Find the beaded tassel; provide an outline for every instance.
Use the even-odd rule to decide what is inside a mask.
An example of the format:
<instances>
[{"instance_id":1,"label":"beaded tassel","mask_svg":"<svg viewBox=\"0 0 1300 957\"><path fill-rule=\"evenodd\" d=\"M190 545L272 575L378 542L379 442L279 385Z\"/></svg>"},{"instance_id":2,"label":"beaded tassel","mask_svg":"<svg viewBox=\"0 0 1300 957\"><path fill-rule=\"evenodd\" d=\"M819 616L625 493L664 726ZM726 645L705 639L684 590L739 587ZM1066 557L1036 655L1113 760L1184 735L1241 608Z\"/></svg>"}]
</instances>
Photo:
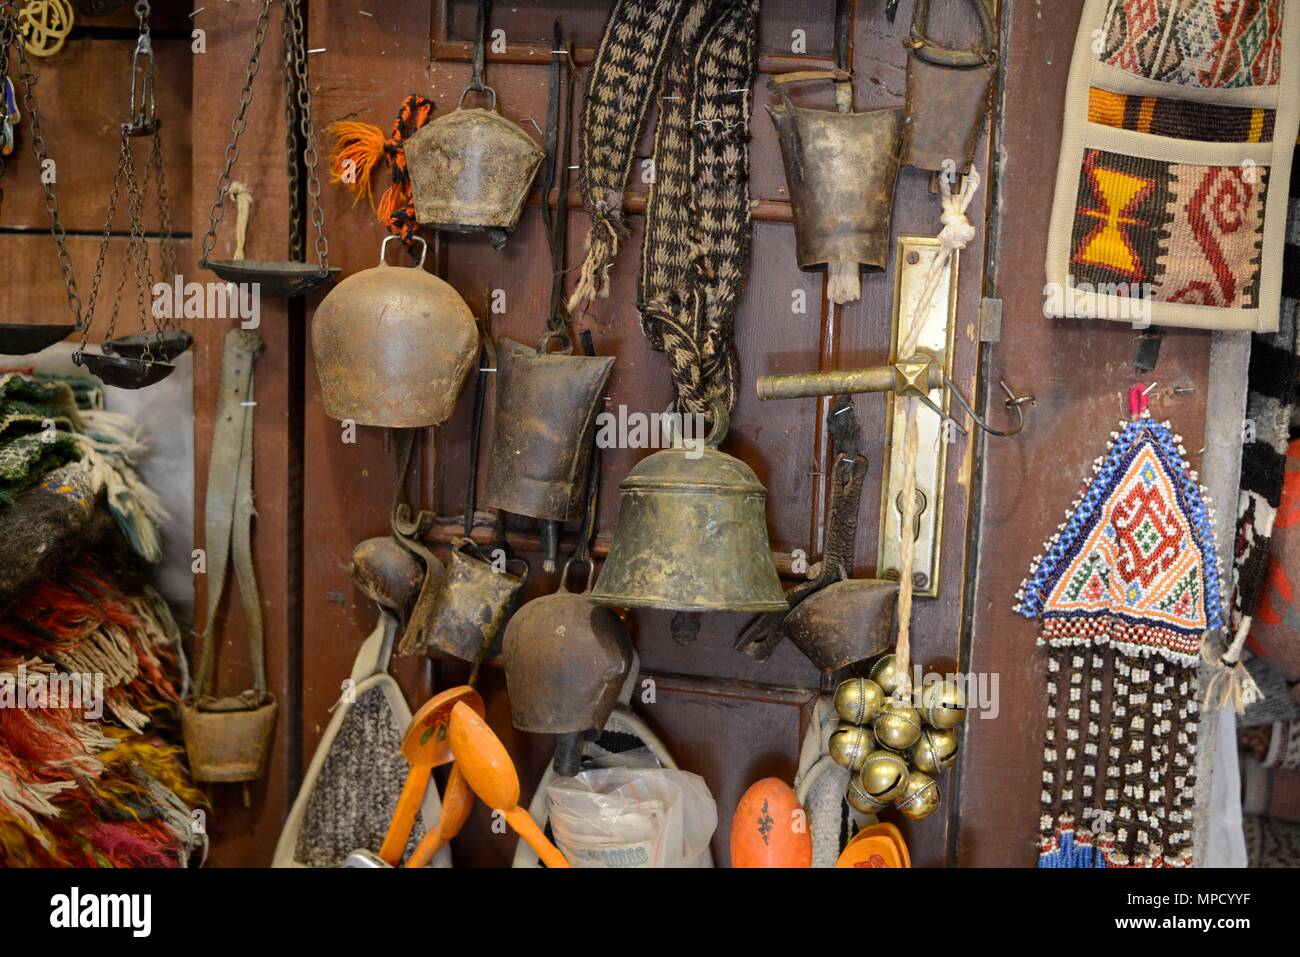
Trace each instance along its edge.
<instances>
[{"instance_id":1,"label":"beaded tassel","mask_svg":"<svg viewBox=\"0 0 1300 957\"><path fill-rule=\"evenodd\" d=\"M1058 531L1046 544L1017 595L1017 612L1040 621L1039 644L1048 648L1047 707L1040 827L1040 867L1187 866L1192 862L1189 823L1195 781L1199 647L1207 631L1223 627L1219 572L1209 513L1195 474L1185 463L1182 439L1137 406L1143 390L1135 385L1133 420L1116 432Z\"/></svg>"}]
</instances>

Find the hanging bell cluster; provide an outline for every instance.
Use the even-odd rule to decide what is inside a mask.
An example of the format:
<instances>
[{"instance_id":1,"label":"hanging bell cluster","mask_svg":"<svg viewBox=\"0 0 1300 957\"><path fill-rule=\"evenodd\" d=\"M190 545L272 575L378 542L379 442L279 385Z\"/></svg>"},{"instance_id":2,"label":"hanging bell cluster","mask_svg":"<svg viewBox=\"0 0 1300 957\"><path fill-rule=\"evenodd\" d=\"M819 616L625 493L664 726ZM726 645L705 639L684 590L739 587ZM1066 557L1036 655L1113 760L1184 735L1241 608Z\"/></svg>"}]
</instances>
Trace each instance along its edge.
<instances>
[{"instance_id":1,"label":"hanging bell cluster","mask_svg":"<svg viewBox=\"0 0 1300 957\"><path fill-rule=\"evenodd\" d=\"M713 405L713 426L705 441L688 444L675 432L672 447L659 450L638 463L620 484L620 513L610 550L591 598L596 604L630 608L641 607L691 612L726 611L778 612L788 607L771 553L765 515L767 491L747 464L717 449L730 424L724 406Z\"/></svg>"},{"instance_id":2,"label":"hanging bell cluster","mask_svg":"<svg viewBox=\"0 0 1300 957\"><path fill-rule=\"evenodd\" d=\"M351 275L331 290L318 307L312 320L312 343L326 414L338 420L348 419L363 425L413 429L441 424L450 417L469 371L479 354L479 336L472 312L457 292L447 283L422 269L428 244L420 237L414 238L423 247L417 267L389 267L382 258L391 235L382 242L379 265Z\"/></svg>"},{"instance_id":3,"label":"hanging bell cluster","mask_svg":"<svg viewBox=\"0 0 1300 957\"><path fill-rule=\"evenodd\" d=\"M845 798L854 809L865 814L877 814L892 804L908 819L921 820L935 814L941 802L937 777L956 763L959 747L957 729L966 718L966 698L959 684L951 680L928 684L921 692L918 709L908 676L898 673L896 656L889 654L878 659L870 669L870 676L847 679L836 688L834 704L842 723L831 734L829 752L833 761L853 772Z\"/></svg>"},{"instance_id":4,"label":"hanging bell cluster","mask_svg":"<svg viewBox=\"0 0 1300 957\"><path fill-rule=\"evenodd\" d=\"M559 735L554 768L559 775L573 776L579 768L582 733L603 730L634 660L631 641L621 620L611 609L592 604L591 595L593 564L589 558L582 562L587 565L587 585L581 593L569 592L566 583L572 559L564 567L558 591L525 604L510 620L502 644L513 726L523 731Z\"/></svg>"},{"instance_id":5,"label":"hanging bell cluster","mask_svg":"<svg viewBox=\"0 0 1300 957\"><path fill-rule=\"evenodd\" d=\"M494 247L503 249L508 234L517 224L533 180L546 154L522 128L498 113L495 89L473 84L462 93L457 109L430 122L403 143L417 222L443 231L487 233ZM465 108L465 96L473 91L491 94L491 108Z\"/></svg>"},{"instance_id":6,"label":"hanging bell cluster","mask_svg":"<svg viewBox=\"0 0 1300 957\"><path fill-rule=\"evenodd\" d=\"M899 149L903 128L903 109L895 108L853 113L852 74L839 69L831 71L803 71L773 77L767 88L781 101L767 106L780 143L796 229L797 259L801 269L825 268L829 271L828 296L838 304L860 299L859 266L875 272L885 270L889 256L893 197L899 164ZM794 107L785 89L790 84L822 80L835 82L837 110L831 111Z\"/></svg>"}]
</instances>

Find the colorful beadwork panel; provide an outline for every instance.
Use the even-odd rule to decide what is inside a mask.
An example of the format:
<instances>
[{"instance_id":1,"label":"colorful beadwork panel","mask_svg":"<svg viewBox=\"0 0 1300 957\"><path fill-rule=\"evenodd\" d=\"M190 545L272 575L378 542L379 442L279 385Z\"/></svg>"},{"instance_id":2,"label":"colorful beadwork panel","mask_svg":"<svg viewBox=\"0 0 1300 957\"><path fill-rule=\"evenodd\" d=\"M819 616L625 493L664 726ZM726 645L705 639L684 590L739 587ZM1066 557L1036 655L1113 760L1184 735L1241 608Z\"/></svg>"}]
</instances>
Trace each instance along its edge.
<instances>
[{"instance_id":1,"label":"colorful beadwork panel","mask_svg":"<svg viewBox=\"0 0 1300 957\"><path fill-rule=\"evenodd\" d=\"M1273 86L1280 81L1284 0L1112 0L1103 25L1101 61L1136 76L1191 87L1214 89Z\"/></svg>"},{"instance_id":2,"label":"colorful beadwork panel","mask_svg":"<svg viewBox=\"0 0 1300 957\"><path fill-rule=\"evenodd\" d=\"M1205 142L1273 142L1276 112L1270 109L1227 106L1197 101L1117 93L1094 86L1090 89L1088 118L1091 123L1138 132Z\"/></svg>"},{"instance_id":3,"label":"colorful beadwork panel","mask_svg":"<svg viewBox=\"0 0 1300 957\"><path fill-rule=\"evenodd\" d=\"M1089 148L1084 154L1071 239L1070 269L1071 285L1095 288L1112 284L1136 284L1135 295L1150 301L1237 308L1256 308L1259 299L1261 250L1268 170L1255 165L1211 166L1166 162Z\"/></svg>"}]
</instances>

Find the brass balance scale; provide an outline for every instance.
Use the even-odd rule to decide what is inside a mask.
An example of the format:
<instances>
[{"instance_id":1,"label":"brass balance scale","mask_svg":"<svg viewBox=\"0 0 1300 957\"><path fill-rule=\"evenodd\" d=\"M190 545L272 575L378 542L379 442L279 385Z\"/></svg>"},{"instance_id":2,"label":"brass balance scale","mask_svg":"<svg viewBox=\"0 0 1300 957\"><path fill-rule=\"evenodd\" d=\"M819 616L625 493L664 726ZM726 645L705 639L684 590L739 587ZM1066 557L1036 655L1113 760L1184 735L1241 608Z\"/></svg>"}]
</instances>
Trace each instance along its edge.
<instances>
[{"instance_id":1,"label":"brass balance scale","mask_svg":"<svg viewBox=\"0 0 1300 957\"><path fill-rule=\"evenodd\" d=\"M153 265L145 237L144 212L146 186L153 181L160 231L160 263L163 277L175 276L177 271L162 155L161 126L156 107L156 69L148 21L151 10L148 0L138 0L134 8L140 30L133 56L128 119L121 124L118 165L108 203L107 214L79 344L72 360L109 385L133 390L159 383L175 370L170 361L186 351L193 340L189 333L176 327L174 318L154 319L152 332L148 325L149 300L154 284ZM124 186L130 234L125 262L116 287L108 328L98 354L86 351L99 296L118 203ZM129 274L134 273L140 334L114 337ZM131 141L149 137L151 144L142 186L136 174Z\"/></svg>"},{"instance_id":2,"label":"brass balance scale","mask_svg":"<svg viewBox=\"0 0 1300 957\"><path fill-rule=\"evenodd\" d=\"M300 0L263 0L256 26L254 43L237 111L231 126L232 139L225 151L225 161L199 263L230 283L258 286L261 295L276 298L296 298L325 283L339 270L328 266L328 243L324 233L324 215L320 200L321 187L316 172L317 156L307 75L305 36ZM211 259L216 242L216 230L225 213L224 204L233 184L232 173L239 155L239 141L246 128L254 78L259 71L261 52L268 32L271 6L283 2L284 57L290 224L290 260ZM306 175L306 191L314 233L316 262L310 263L305 260L305 237L297 203L299 191L299 138Z\"/></svg>"}]
</instances>

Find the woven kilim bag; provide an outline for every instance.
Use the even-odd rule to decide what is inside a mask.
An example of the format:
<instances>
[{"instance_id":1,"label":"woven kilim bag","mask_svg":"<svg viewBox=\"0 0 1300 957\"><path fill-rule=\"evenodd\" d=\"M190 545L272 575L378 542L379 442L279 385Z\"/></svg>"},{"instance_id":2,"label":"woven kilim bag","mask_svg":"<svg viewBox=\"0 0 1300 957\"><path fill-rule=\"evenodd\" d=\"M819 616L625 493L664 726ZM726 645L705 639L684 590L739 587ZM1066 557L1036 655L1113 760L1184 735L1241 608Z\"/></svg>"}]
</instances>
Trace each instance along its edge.
<instances>
[{"instance_id":1,"label":"woven kilim bag","mask_svg":"<svg viewBox=\"0 0 1300 957\"><path fill-rule=\"evenodd\" d=\"M1046 314L1223 330L1271 331L1278 329L1288 184L1300 113L1300 4L1295 0L1087 0L1081 19L1068 82L1064 128L1046 258Z\"/></svg>"}]
</instances>

